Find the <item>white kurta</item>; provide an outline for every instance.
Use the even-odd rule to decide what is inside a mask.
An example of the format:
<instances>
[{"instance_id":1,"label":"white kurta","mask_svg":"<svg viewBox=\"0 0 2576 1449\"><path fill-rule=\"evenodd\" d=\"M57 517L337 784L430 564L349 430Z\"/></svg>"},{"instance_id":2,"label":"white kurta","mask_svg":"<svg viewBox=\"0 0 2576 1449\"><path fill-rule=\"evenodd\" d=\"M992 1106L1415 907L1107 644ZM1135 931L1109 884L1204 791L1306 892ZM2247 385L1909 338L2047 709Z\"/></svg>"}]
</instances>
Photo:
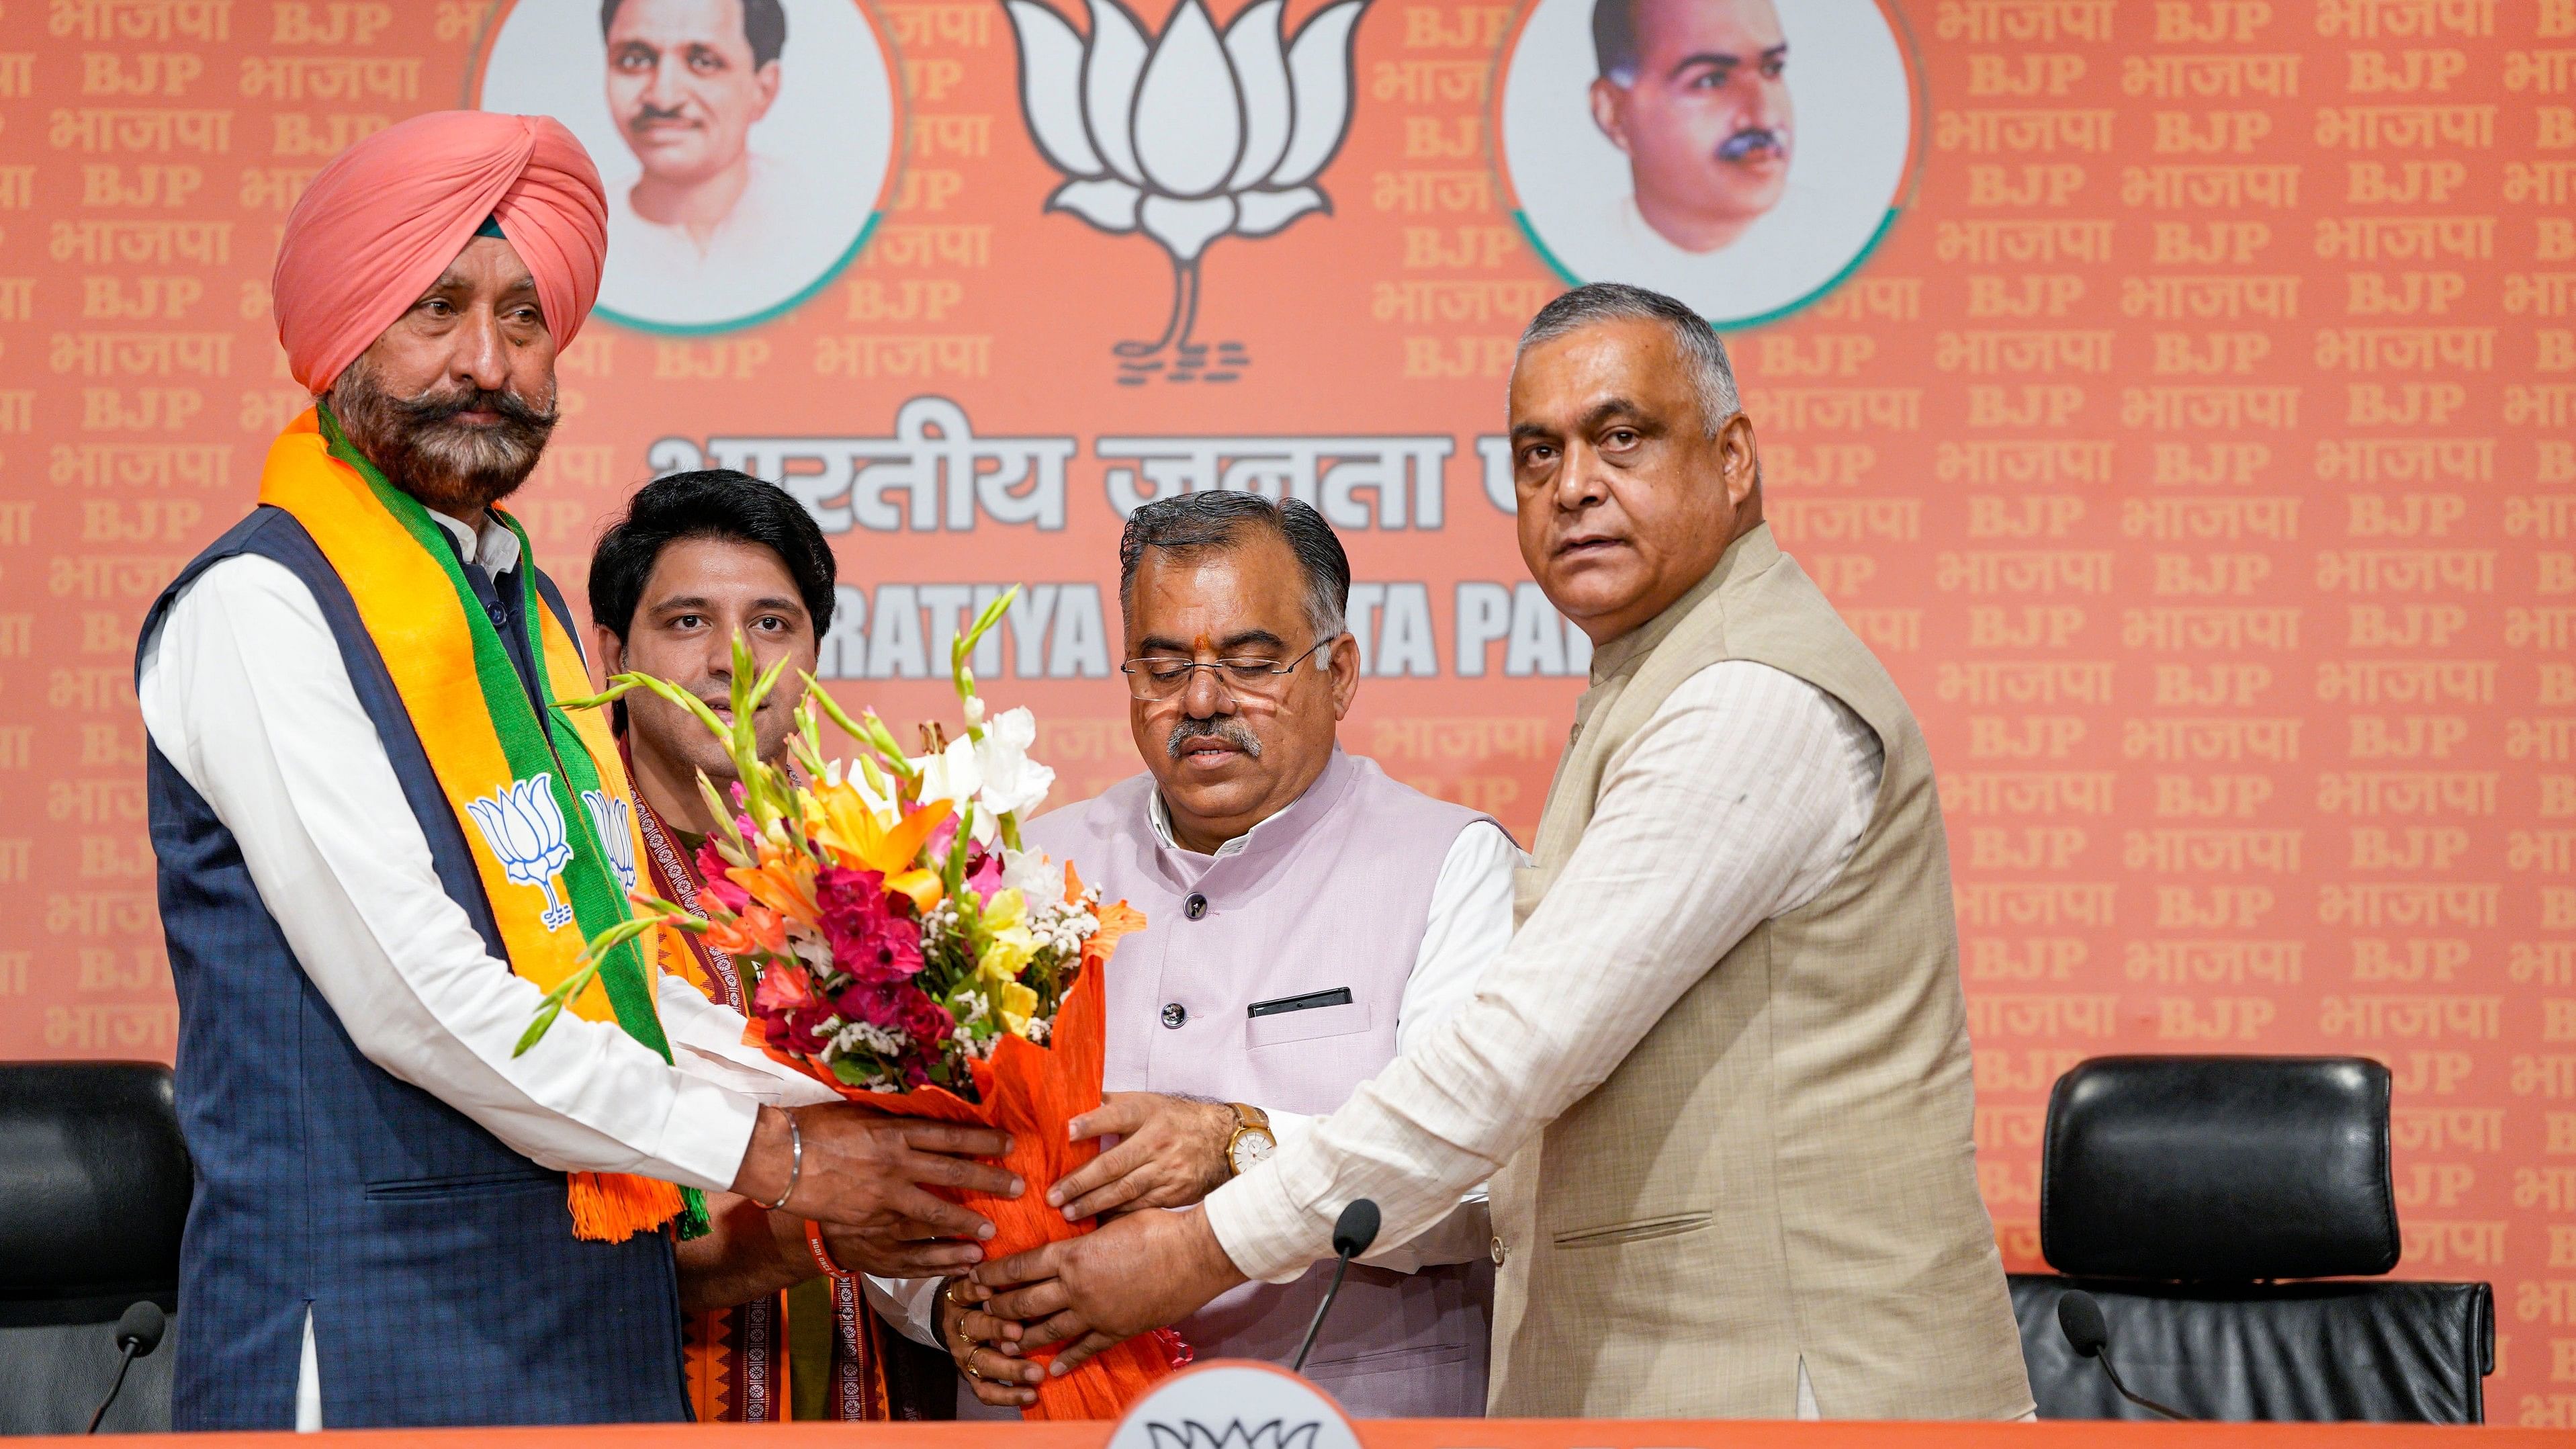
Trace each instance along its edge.
<instances>
[{"instance_id":1,"label":"white kurta","mask_svg":"<svg viewBox=\"0 0 2576 1449\"><path fill-rule=\"evenodd\" d=\"M311 591L280 563L245 554L211 565L174 600L160 630L144 643L137 695L150 740L236 835L247 870L302 966L360 1051L378 1067L452 1105L515 1151L553 1170L632 1173L717 1191L731 1183L747 1148L759 1104L836 1101L831 1091L741 1044L744 1020L677 976L660 979L656 1003L677 1062L667 1063L614 1024L563 1016L524 1057L512 1053L544 993L487 952L469 917L439 883L427 844ZM492 521L478 533L442 517L465 560L505 574L519 562L516 536ZM299 1428L319 1427L319 1389L309 1342L299 1383Z\"/></svg>"}]
</instances>

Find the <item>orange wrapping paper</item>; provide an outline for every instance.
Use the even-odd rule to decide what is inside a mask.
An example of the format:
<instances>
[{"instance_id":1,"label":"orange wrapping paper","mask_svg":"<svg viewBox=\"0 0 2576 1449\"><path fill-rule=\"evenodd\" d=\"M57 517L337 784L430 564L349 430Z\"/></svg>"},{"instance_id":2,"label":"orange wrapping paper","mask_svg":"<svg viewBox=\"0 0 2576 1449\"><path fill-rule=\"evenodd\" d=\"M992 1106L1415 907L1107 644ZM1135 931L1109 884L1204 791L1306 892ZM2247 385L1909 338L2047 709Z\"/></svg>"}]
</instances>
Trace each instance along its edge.
<instances>
[{"instance_id":1,"label":"orange wrapping paper","mask_svg":"<svg viewBox=\"0 0 2576 1449\"><path fill-rule=\"evenodd\" d=\"M903 1093L875 1093L832 1082L849 1099L887 1114L977 1124L1010 1132L1014 1149L1003 1163L1026 1184L1018 1200L936 1188L992 1220L997 1234L986 1246L988 1261L1091 1231L1096 1221L1069 1222L1045 1201L1047 1188L1098 1154L1097 1142L1068 1140L1067 1123L1101 1104L1105 1049L1105 1011L1099 979L1120 936L1145 924L1143 915L1122 903L1101 908L1099 931L1084 945L1078 977L1061 1004L1047 1048L1005 1036L989 1061L973 1065L980 1102L968 1102L938 1087ZM1031 1419L1103 1419L1116 1417L1158 1379L1174 1371L1163 1345L1148 1333L1121 1343L1067 1376L1045 1380L1024 1416ZM811 1066L772 1049L770 1054L812 1072ZM1045 1362L1052 1349L1031 1356Z\"/></svg>"}]
</instances>

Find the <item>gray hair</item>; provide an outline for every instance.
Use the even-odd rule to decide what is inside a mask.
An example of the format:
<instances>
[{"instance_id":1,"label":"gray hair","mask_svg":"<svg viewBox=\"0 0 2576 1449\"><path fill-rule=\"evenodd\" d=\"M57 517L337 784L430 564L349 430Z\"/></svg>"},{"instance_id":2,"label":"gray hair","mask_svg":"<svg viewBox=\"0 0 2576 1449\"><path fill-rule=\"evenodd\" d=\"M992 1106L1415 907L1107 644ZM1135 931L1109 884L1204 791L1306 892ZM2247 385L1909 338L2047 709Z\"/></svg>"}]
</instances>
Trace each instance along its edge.
<instances>
[{"instance_id":1,"label":"gray hair","mask_svg":"<svg viewBox=\"0 0 2576 1449\"><path fill-rule=\"evenodd\" d=\"M1711 436L1742 410L1737 387L1724 345L1707 322L1683 302L1657 292L1619 283L1592 283L1569 290L1546 304L1527 325L1517 345L1515 363L1532 348L1596 324L1635 320L1659 322L1667 329L1682 357L1699 403L1706 435Z\"/></svg>"},{"instance_id":2,"label":"gray hair","mask_svg":"<svg viewBox=\"0 0 2576 1449\"><path fill-rule=\"evenodd\" d=\"M1121 616L1131 614L1133 578L1148 549L1180 557L1239 546L1246 527L1266 527L1288 545L1304 576L1308 621L1321 639L1343 634L1351 577L1349 560L1332 527L1312 506L1293 498L1278 503L1258 494L1227 490L1184 493L1145 504L1130 514L1119 546Z\"/></svg>"}]
</instances>

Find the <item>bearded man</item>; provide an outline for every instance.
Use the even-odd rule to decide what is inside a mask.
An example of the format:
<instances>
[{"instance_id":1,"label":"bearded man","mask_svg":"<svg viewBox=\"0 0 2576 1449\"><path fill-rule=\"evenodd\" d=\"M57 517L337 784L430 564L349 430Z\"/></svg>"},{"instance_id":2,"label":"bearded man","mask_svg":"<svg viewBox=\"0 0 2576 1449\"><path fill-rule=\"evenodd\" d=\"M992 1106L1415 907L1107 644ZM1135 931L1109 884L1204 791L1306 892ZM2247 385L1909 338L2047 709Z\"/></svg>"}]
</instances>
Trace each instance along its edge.
<instances>
[{"instance_id":1,"label":"bearded man","mask_svg":"<svg viewBox=\"0 0 2576 1449\"><path fill-rule=\"evenodd\" d=\"M172 1421L183 1430L686 1419L673 1242L705 1231L704 1193L726 1191L796 1221L812 1253L873 1271L972 1261L991 1226L918 1184L1019 1190L1007 1172L960 1158L1007 1151L1002 1134L869 1120L742 1045L743 1019L706 999L675 931L612 950L575 991L585 941L624 921L640 848L628 780L605 722L556 702L589 691L562 602L514 520L492 507L528 477L556 420L554 362L597 296L606 213L595 168L568 131L546 118L444 111L391 126L323 167L287 220L271 287L292 374L317 400L271 447L254 512L185 568L146 617L137 660L161 908L181 1014L176 1106L199 1174L182 1250ZM550 1031L524 1042L550 991L569 999ZM772 1231L718 1239L755 1256L776 1251Z\"/></svg>"}]
</instances>

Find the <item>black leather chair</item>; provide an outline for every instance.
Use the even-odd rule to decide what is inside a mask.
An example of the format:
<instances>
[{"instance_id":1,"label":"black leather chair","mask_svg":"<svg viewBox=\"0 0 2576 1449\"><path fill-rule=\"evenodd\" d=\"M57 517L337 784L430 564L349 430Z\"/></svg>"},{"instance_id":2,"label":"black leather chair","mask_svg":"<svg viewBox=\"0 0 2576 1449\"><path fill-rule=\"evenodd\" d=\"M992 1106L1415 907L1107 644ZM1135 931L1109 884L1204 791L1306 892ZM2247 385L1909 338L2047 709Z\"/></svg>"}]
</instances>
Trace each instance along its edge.
<instances>
[{"instance_id":1,"label":"black leather chair","mask_svg":"<svg viewBox=\"0 0 2576 1449\"><path fill-rule=\"evenodd\" d=\"M2108 1355L2130 1390L2198 1418L2233 1420L2483 1422L2482 1378L2493 1371L2493 1302L2490 1284L2373 1280L2398 1265L2401 1247L2390 1164L2390 1072L2365 1058L2107 1057L2082 1062L2056 1083L2047 1112L2041 1183L2041 1253L2062 1275L2013 1275L2010 1286L2040 1418L2153 1419L2115 1393L2100 1365L2073 1354L2057 1321L2058 1299L2078 1288L2097 1298L2108 1329Z\"/></svg>"},{"instance_id":2,"label":"black leather chair","mask_svg":"<svg viewBox=\"0 0 2576 1449\"><path fill-rule=\"evenodd\" d=\"M114 1341L114 1324L130 1305L147 1299L175 1311L180 1243L193 1187L191 1164L175 1117L170 1070L150 1063L0 1063L0 1434L79 1434L113 1380L120 1355ZM171 1357L166 1336L160 1350L135 1362L100 1432L167 1430L170 1420Z\"/></svg>"}]
</instances>

